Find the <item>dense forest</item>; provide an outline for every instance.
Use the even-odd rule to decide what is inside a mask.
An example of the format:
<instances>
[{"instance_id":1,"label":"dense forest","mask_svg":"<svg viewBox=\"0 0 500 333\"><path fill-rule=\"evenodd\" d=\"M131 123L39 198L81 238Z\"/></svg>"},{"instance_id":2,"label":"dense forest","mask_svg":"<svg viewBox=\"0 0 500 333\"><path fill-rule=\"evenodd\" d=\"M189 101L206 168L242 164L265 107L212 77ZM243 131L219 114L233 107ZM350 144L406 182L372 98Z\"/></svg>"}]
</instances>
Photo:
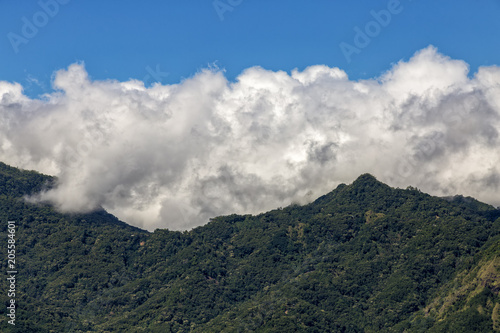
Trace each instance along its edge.
<instances>
[{"instance_id":1,"label":"dense forest","mask_svg":"<svg viewBox=\"0 0 500 333\"><path fill-rule=\"evenodd\" d=\"M56 179L31 171L23 171L0 163L0 213L3 254L1 268L7 278L7 260L8 220L16 222L16 326L8 324L9 281L2 279L0 298L0 332L364 332L492 332L500 329L500 210L467 197L437 198L424 193L415 188L396 189L383 184L367 173L348 185L343 184L308 205L293 205L257 215L235 215L216 217L203 226L184 232L160 230L149 232L128 225L102 210L87 214L61 214L49 205L28 203L23 197L54 185Z\"/></svg>"}]
</instances>

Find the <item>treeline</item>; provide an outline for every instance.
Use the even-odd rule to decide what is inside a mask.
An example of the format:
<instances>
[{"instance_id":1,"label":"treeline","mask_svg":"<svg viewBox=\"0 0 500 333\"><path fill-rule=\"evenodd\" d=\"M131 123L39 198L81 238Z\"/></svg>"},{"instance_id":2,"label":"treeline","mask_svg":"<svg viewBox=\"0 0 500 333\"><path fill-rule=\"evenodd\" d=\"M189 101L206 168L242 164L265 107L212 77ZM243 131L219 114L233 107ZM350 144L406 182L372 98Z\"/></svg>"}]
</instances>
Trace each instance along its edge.
<instances>
[{"instance_id":1,"label":"treeline","mask_svg":"<svg viewBox=\"0 0 500 333\"><path fill-rule=\"evenodd\" d=\"M444 199L433 197L414 189L395 189L379 182L370 175L362 175L351 185L342 185L307 206L294 205L258 215L233 215L214 218L207 225L185 232L158 230L151 233L129 226L103 211L90 214L70 215L57 213L51 206L27 204L21 197L51 184L53 178L0 165L0 218L17 220L20 264L18 279L20 305L16 328L1 323L2 332L353 332L490 332L500 324L499 280L496 271L500 229L499 211L488 205L462 197ZM6 317L4 308L0 308L0 315ZM8 301L3 292L0 301ZM0 229L5 236L6 224Z\"/></svg>"}]
</instances>

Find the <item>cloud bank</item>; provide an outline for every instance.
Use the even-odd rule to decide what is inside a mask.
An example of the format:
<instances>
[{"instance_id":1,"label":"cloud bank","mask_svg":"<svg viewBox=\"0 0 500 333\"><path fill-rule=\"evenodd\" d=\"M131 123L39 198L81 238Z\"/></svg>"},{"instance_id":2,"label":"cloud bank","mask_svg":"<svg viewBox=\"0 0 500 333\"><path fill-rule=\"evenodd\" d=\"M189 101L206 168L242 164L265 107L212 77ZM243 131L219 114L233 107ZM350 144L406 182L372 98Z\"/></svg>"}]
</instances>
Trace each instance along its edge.
<instances>
[{"instance_id":1,"label":"cloud bank","mask_svg":"<svg viewBox=\"0 0 500 333\"><path fill-rule=\"evenodd\" d=\"M50 201L62 211L89 211L101 206L127 222L146 229L164 228L182 230L205 224L210 217L231 213L256 213L295 202L305 203L331 190L340 183L349 183L362 173L368 172L392 186L404 187L411 185L435 195L469 195L495 205L500 205L500 67L483 67L470 77L467 63L442 55L432 46L418 52L408 61L401 61L377 79L353 81L340 69L320 65L289 73L252 67L240 74L234 82L229 82L220 70L204 70L178 84L145 87L143 82L135 80L125 82L91 80L82 64L74 64L54 74L54 92L36 100L25 96L21 84L0 81L0 160L18 167L38 170L58 177L57 187L39 195L39 200Z\"/></svg>"}]
</instances>

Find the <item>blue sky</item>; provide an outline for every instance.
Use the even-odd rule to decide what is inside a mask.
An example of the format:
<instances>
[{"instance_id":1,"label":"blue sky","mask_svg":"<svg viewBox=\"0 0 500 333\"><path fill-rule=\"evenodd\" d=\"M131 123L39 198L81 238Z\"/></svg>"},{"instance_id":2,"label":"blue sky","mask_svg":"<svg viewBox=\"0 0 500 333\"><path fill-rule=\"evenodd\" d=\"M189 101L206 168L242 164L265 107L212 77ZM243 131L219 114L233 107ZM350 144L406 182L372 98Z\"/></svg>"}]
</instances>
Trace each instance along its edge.
<instances>
[{"instance_id":1,"label":"blue sky","mask_svg":"<svg viewBox=\"0 0 500 333\"><path fill-rule=\"evenodd\" d=\"M284 70L288 72L294 68L303 69L309 65L322 64L343 69L353 80L376 77L401 59L406 60L418 50L432 44L442 53L470 64L472 73L480 66L498 64L500 56L498 37L500 30L500 2L495 0L468 1L464 0L422 0L380 1L367 0L359 1L236 0L204 1L137 1L53 0L31 1L1 0L0 5L0 80L21 83L29 97L51 91L51 78L54 72L76 62L83 62L92 79L115 79L123 81L133 78L143 80L148 84L158 81L164 83L176 83L213 64L226 70L226 76L232 80L246 68L257 65L272 70ZM348 61L339 46L343 42L354 46L355 26L364 30L374 18L371 12L385 10L392 5L397 6L398 12L390 16L390 22L373 33L374 37ZM35 24L36 32L30 31L26 21Z\"/></svg>"}]
</instances>

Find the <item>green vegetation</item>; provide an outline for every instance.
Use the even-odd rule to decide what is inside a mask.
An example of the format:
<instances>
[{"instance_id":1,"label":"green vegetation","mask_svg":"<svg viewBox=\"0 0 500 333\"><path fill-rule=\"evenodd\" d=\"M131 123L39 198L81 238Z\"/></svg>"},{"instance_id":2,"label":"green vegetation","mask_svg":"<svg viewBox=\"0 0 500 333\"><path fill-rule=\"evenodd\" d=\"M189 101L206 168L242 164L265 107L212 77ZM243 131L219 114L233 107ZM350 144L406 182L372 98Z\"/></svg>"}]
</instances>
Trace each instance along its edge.
<instances>
[{"instance_id":1,"label":"green vegetation","mask_svg":"<svg viewBox=\"0 0 500 333\"><path fill-rule=\"evenodd\" d=\"M37 173L17 170L0 163L0 201L1 233L6 240L8 219L16 221L18 270L16 299L19 304L15 328L7 324L6 306L0 307L0 331L5 332L433 332L491 332L500 326L500 212L492 207L470 198L436 198L411 188L405 190L391 188L367 174L361 176L351 185L342 185L307 206L294 205L258 215L234 215L217 217L204 226L185 232L158 230L151 233L129 226L103 211L87 214L62 215L49 206L29 204L22 197L54 185L54 179ZM7 292L1 292L0 303L7 304ZM7 272L6 257L1 262L1 270ZM2 278L2 290L7 290L7 282Z\"/></svg>"}]
</instances>

